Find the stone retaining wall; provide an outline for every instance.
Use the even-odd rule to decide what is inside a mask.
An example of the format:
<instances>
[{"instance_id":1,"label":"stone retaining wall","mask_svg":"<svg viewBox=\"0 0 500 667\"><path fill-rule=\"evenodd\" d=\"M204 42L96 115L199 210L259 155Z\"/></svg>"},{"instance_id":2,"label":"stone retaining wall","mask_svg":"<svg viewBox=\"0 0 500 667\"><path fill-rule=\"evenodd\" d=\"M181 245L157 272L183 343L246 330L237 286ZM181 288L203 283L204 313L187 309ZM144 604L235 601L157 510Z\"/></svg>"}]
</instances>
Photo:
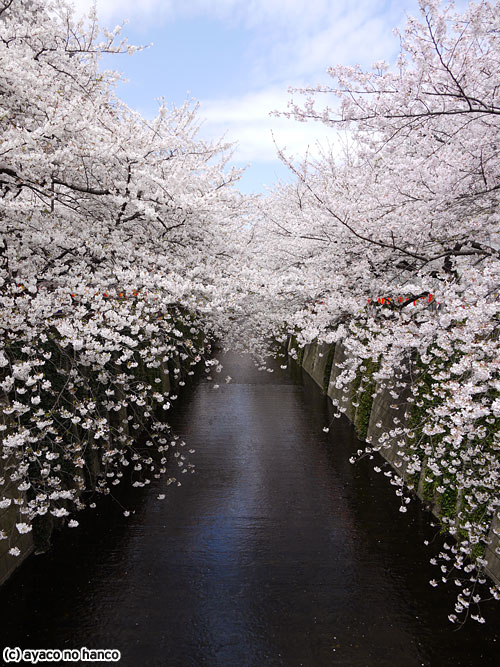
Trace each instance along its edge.
<instances>
[{"instance_id":1,"label":"stone retaining wall","mask_svg":"<svg viewBox=\"0 0 500 667\"><path fill-rule=\"evenodd\" d=\"M19 497L26 494L20 494L17 490L17 486L20 482L9 482L2 489L2 495L13 500L10 507L0 510L0 528L11 538L0 540L0 586L23 561L23 560L34 551L34 546L32 533L21 534L17 531L15 523L20 521L18 513L18 509L14 501ZM8 478L10 461L0 460L0 476ZM9 549L17 547L21 550L20 556L14 557L8 553Z\"/></svg>"}]
</instances>

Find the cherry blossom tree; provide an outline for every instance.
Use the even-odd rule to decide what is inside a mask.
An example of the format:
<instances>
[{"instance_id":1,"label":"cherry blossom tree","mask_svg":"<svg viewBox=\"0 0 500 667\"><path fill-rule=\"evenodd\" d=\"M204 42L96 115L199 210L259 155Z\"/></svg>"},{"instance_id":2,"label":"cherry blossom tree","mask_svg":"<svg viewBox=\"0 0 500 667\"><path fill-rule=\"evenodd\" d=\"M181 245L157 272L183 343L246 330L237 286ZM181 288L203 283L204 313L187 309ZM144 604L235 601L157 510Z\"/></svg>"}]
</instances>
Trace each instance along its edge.
<instances>
[{"instance_id":1,"label":"cherry blossom tree","mask_svg":"<svg viewBox=\"0 0 500 667\"><path fill-rule=\"evenodd\" d=\"M75 20L71 7L62 1L2 0L0 7L0 309L0 381L3 418L0 507L18 506L17 532L40 531L47 517L65 517L89 504L93 492L108 493L132 467L132 484L142 486L174 465L182 473L194 470L177 437L170 430L164 417L191 367L204 359L208 370L219 362L207 356L219 308L230 283L222 277L237 263L239 245L245 238L245 200L233 187L240 172L226 168L229 147L220 142L204 142L197 138L197 107L187 103L180 109L161 103L157 118L150 122L124 105L114 94L115 73L98 69L100 53L131 53L136 49L119 40L120 29L100 31L94 13L85 20ZM167 449L174 449L173 464L167 464ZM13 535L3 529L1 539L12 539ZM172 471L168 482L181 483Z\"/></svg>"}]
</instances>

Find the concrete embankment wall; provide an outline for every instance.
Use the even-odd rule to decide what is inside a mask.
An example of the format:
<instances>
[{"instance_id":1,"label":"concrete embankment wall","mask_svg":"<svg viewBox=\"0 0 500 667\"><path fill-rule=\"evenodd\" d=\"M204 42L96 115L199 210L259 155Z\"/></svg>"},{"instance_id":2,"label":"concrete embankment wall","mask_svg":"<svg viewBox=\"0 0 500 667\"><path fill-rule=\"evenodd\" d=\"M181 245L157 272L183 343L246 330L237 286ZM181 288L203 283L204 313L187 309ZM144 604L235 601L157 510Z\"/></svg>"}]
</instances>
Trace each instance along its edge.
<instances>
[{"instance_id":1,"label":"concrete embankment wall","mask_svg":"<svg viewBox=\"0 0 500 667\"><path fill-rule=\"evenodd\" d=\"M339 405L346 408L345 414L354 426L361 440L369 440L373 445L378 444L383 433L391 433L379 453L394 469L399 475L406 479L406 464L401 455L410 452L409 447L397 429L408 422L408 404L407 399L410 393L410 386L401 389L397 399L390 395L390 389L375 385L369 389L369 394L377 392L373 400L360 402L355 380L344 391L336 386L336 381L342 370L342 366L349 358L349 352L341 341L333 345L313 343L305 346L302 350L298 348L295 340L291 338L288 343L288 351L295 349L298 362L302 367L330 398L337 400ZM500 586L500 557L495 551L500 548L500 539L494 531L500 532L500 522L494 517L489 536L490 543L486 548L484 557L487 562L486 571L493 581ZM425 497L424 490L425 468L424 466L419 479L414 482L417 495L437 518L441 517L440 503L437 494L432 498ZM394 418L399 419L399 424L395 426ZM357 407L353 403L360 403Z\"/></svg>"},{"instance_id":2,"label":"concrete embankment wall","mask_svg":"<svg viewBox=\"0 0 500 667\"><path fill-rule=\"evenodd\" d=\"M2 584L21 563L24 559L34 551L34 546L32 533L20 534L16 528L16 523L20 521L16 501L20 499L24 499L25 493L21 493L17 489L19 482L6 482L1 494L7 498L11 499L12 503L8 508L0 509L0 527L10 539L4 539L0 540L0 584ZM0 460L0 476L8 478L10 467L12 460ZM19 548L21 555L17 557L11 555L7 552L14 547Z\"/></svg>"}]
</instances>

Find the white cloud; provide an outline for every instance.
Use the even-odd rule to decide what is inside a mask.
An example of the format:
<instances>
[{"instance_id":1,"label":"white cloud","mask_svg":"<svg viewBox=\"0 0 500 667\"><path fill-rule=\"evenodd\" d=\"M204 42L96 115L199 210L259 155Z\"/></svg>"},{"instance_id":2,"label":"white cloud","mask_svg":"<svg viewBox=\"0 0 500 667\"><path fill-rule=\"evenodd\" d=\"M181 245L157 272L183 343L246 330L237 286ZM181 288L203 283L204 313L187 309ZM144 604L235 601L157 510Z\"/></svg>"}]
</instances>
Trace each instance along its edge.
<instances>
[{"instance_id":1,"label":"white cloud","mask_svg":"<svg viewBox=\"0 0 500 667\"><path fill-rule=\"evenodd\" d=\"M280 24L301 31L334 22L348 15L368 16L373 15L399 16L406 10L410 10L414 15L418 10L417 0L359 0L355 3L349 0L262 0L95 0L99 14L105 17L122 18L127 15L131 16L156 18L160 15L171 16L202 15L244 21L247 25L261 27L271 22ZM86 11L94 4L94 0L70 0L79 11ZM461 12L468 4L467 0L455 0L456 9Z\"/></svg>"},{"instance_id":2,"label":"white cloud","mask_svg":"<svg viewBox=\"0 0 500 667\"><path fill-rule=\"evenodd\" d=\"M350 0L249 0L137 0L97 0L96 5L101 22L109 27L125 19L130 19L133 25L143 28L165 24L178 18L205 17L212 20L218 19L236 28L246 28L245 45L252 64L248 73L249 85L256 88L305 76L317 78L327 67L341 62L358 63L368 67L373 61L392 57L399 46L391 31L395 24L401 23L405 10L411 9L415 13L417 9L416 0L359 0L355 3ZM82 12L91 6L93 0L74 0L77 11Z\"/></svg>"},{"instance_id":3,"label":"white cloud","mask_svg":"<svg viewBox=\"0 0 500 667\"><path fill-rule=\"evenodd\" d=\"M151 18L154 14L159 15L168 16L171 12L171 4L169 0L165 1L157 0L97 0L94 4L94 0L71 0L76 10L80 14L86 13L95 3L100 21L104 24L111 20L116 22L120 22L125 19L138 19Z\"/></svg>"},{"instance_id":4,"label":"white cloud","mask_svg":"<svg viewBox=\"0 0 500 667\"><path fill-rule=\"evenodd\" d=\"M287 118L270 116L270 112L276 110L285 111L287 107L288 95L285 88L271 87L239 97L219 100L207 100L201 102L200 117L206 119L201 134L209 139L219 137L225 133L227 140L239 142L233 159L243 162L275 162L277 158L277 150L275 145L284 150L286 155L302 156L309 149L310 153L317 154L317 143L336 142L336 133L321 123L301 123Z\"/></svg>"},{"instance_id":5,"label":"white cloud","mask_svg":"<svg viewBox=\"0 0 500 667\"><path fill-rule=\"evenodd\" d=\"M151 18L156 20L160 17L166 17L203 15L235 21L244 21L247 26L254 27L277 21L283 25L311 25L321 20L333 5L327 0L273 0L248 0L244 3L240 0L184 0L96 0L98 14L103 20L111 18L115 20L126 18ZM94 4L94 0L72 0L78 12L87 11ZM338 0L337 5L345 5L349 0Z\"/></svg>"}]
</instances>

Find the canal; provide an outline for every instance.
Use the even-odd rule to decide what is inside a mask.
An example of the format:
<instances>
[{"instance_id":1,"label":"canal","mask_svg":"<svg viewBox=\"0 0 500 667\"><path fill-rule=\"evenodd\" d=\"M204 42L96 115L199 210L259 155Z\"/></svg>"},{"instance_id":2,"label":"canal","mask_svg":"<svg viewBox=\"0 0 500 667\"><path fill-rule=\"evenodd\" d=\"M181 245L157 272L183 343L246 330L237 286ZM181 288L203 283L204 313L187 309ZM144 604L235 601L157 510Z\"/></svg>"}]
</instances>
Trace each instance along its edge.
<instances>
[{"instance_id":1,"label":"canal","mask_svg":"<svg viewBox=\"0 0 500 667\"><path fill-rule=\"evenodd\" d=\"M432 589L427 582L438 574L428 562L441 540L430 516L415 501L404 516L387 478L372 471L372 462L348 463L349 456L359 445L347 420L335 420L328 434L321 429L331 420L332 408L315 384L296 367L282 370L277 361L274 373L258 372L246 357L226 354L222 376L231 375L233 381L217 388L203 378L186 389L177 401L171 424L194 451L195 474L181 475L182 487L166 486L166 479L155 480L146 488L121 491L120 503L106 497L95 510L82 513L80 527L57 534L51 552L27 560L0 592L2 645L30 648L113 648L122 651L122 667L149 666L168 667L379 666L397 667L463 665L469 667L500 664L500 610L489 602L483 608L487 626L470 623L458 631L448 621L456 590ZM132 513L124 517L124 506Z\"/></svg>"}]
</instances>

